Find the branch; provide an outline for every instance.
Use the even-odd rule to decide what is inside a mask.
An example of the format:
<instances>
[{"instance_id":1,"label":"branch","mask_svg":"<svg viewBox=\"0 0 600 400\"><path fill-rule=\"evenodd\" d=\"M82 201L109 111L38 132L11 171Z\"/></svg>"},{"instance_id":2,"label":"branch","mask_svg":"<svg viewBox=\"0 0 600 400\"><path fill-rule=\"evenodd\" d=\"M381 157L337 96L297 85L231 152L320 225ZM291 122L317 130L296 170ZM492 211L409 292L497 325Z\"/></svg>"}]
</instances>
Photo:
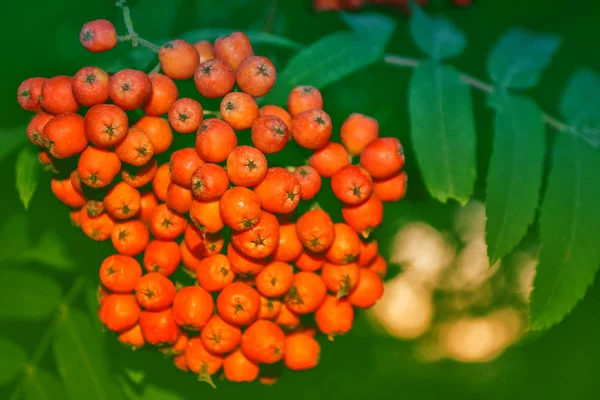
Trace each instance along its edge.
<instances>
[{"instance_id":1,"label":"branch","mask_svg":"<svg viewBox=\"0 0 600 400\"><path fill-rule=\"evenodd\" d=\"M588 141L585 136L575 128L564 123L549 114L544 113L543 118L545 123L560 132L568 133L580 137L585 140ZM384 62L388 64L410 68L415 68L419 65L420 61L412 58L390 54L386 54L384 57ZM459 76L462 81L472 87L487 93L492 93L495 89L492 85L466 74L460 72Z\"/></svg>"},{"instance_id":2,"label":"branch","mask_svg":"<svg viewBox=\"0 0 600 400\"><path fill-rule=\"evenodd\" d=\"M118 40L122 42L127 41L131 41L133 47L137 47L139 43L140 44L145 47L157 53L160 51L160 46L157 45L139 36L139 34L134 30L133 23L131 16L130 10L127 4L126 0L116 0L116 6L120 8L123 13L124 21L128 31L128 35L124 36L118 36Z\"/></svg>"}]
</instances>

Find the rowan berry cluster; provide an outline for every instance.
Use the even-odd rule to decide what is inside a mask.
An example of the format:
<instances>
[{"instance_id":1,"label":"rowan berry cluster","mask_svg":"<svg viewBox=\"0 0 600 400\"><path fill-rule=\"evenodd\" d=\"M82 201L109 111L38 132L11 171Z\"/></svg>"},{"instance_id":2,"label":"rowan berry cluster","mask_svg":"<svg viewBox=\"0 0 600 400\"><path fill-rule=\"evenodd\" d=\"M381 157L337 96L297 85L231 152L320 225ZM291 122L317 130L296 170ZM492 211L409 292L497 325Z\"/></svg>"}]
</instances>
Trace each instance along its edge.
<instances>
[{"instance_id":1,"label":"rowan berry cluster","mask_svg":"<svg viewBox=\"0 0 600 400\"><path fill-rule=\"evenodd\" d=\"M362 114L351 114L341 127L341 143L331 142L332 124L319 89L301 85L290 92L286 109L275 105L258 106L255 98L263 96L276 84L276 70L270 59L255 55L247 35L237 31L212 43L175 40L162 46L158 55L163 73L147 73L127 68L111 75L96 67L84 67L73 76L28 79L18 87L18 100L23 108L36 113L26 130L31 143L40 147L39 161L55 173L50 186L56 197L70 208L71 220L94 241L112 241L116 253L108 256L100 265L99 316L108 330L115 332L122 343L135 348L151 345L172 356L176 366L212 383L211 376L222 368L227 379L233 381L271 380L261 373L261 366L279 363L294 371L316 367L321 347L315 338L318 331L331 338L347 333L353 324L354 308L368 309L382 296L387 264L369 235L383 220L383 202L399 201L404 195L406 184L403 149L398 139L379 137L378 122ZM95 52L111 50L118 41L113 25L104 19L85 24L79 37L86 48ZM322 178L330 179L331 189L340 202L343 221L334 222L328 213L317 205L298 216L298 203L313 199L322 188ZM291 140L312 152L308 164L296 168L268 165L267 156L282 151ZM219 117L205 119L202 104L193 98L180 98L175 80L193 79L201 98L221 99ZM170 277L181 267L195 279L196 285L177 288ZM191 146L170 152L174 134L189 135ZM142 109L144 115L133 123L127 111ZM250 135L253 146L238 144L238 135ZM157 162L162 153L168 157L164 163ZM351 164L351 156L357 156L358 164Z\"/></svg>"},{"instance_id":2,"label":"rowan berry cluster","mask_svg":"<svg viewBox=\"0 0 600 400\"><path fill-rule=\"evenodd\" d=\"M402 11L408 11L408 0L313 0L313 5L314 9L319 11L342 10L354 10L359 9L368 4L383 5L391 5L399 7ZM460 7L470 6L473 0L450 0L454 5ZM417 4L424 6L428 4L430 0L416 0Z\"/></svg>"}]
</instances>

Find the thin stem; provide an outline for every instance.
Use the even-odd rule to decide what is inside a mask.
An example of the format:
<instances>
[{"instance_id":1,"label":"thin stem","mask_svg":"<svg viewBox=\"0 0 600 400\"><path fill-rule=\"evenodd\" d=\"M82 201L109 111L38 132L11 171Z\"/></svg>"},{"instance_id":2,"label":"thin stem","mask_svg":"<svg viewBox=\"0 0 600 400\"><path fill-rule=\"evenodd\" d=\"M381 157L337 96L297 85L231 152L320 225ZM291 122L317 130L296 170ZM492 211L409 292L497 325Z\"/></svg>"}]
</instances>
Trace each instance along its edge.
<instances>
[{"instance_id":1,"label":"thin stem","mask_svg":"<svg viewBox=\"0 0 600 400\"><path fill-rule=\"evenodd\" d=\"M159 53L161 47L143 38L138 36L137 39L140 44L148 48L156 53Z\"/></svg>"},{"instance_id":2,"label":"thin stem","mask_svg":"<svg viewBox=\"0 0 600 400\"><path fill-rule=\"evenodd\" d=\"M64 313L80 293L83 288L86 278L81 274L74 282L67 293L64 297L62 302L59 306L51 323L45 331L34 351L32 356L24 371L24 375L22 376L10 397L9 400L16 400L20 398L27 379L34 373L51 344L55 331Z\"/></svg>"},{"instance_id":3,"label":"thin stem","mask_svg":"<svg viewBox=\"0 0 600 400\"><path fill-rule=\"evenodd\" d=\"M269 14L267 18L267 20L265 24L264 31L266 33L270 33L273 27L273 25L275 20L278 4L278 0L272 0L270 1L269 10Z\"/></svg>"},{"instance_id":4,"label":"thin stem","mask_svg":"<svg viewBox=\"0 0 600 400\"><path fill-rule=\"evenodd\" d=\"M133 47L137 47L139 43L140 44L145 47L157 53L160 51L160 46L157 45L139 36L139 34L134 30L133 23L131 16L130 10L127 4L126 0L117 0L115 5L121 9L123 14L124 20L128 33L128 35L122 36L118 36L118 40L122 42L127 41L131 41Z\"/></svg>"},{"instance_id":5,"label":"thin stem","mask_svg":"<svg viewBox=\"0 0 600 400\"><path fill-rule=\"evenodd\" d=\"M159 72L161 68L161 64L159 63L147 74L150 75L154 73L158 73Z\"/></svg>"},{"instance_id":6,"label":"thin stem","mask_svg":"<svg viewBox=\"0 0 600 400\"><path fill-rule=\"evenodd\" d=\"M560 132L564 132L583 137L583 135L574 128L562 122L556 118L544 112L543 117L545 123ZM384 62L388 64L411 68L415 68L419 65L420 61L412 58L389 54L384 55ZM495 89L492 85L466 74L462 73L460 75L461 80L472 87L487 93L492 93Z\"/></svg>"}]
</instances>

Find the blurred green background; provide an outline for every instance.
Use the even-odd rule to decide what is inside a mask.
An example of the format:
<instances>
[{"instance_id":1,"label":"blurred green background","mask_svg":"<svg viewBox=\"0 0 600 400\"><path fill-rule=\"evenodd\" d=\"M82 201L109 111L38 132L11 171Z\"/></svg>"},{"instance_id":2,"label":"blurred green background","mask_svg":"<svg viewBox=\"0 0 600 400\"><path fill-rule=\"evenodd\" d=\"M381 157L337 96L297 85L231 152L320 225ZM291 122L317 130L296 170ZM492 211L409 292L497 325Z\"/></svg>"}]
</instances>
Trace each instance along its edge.
<instances>
[{"instance_id":1,"label":"blurred green background","mask_svg":"<svg viewBox=\"0 0 600 400\"><path fill-rule=\"evenodd\" d=\"M111 334L102 334L90 303L93 299L100 260L111 251L110 243L93 243L70 223L66 208L52 196L49 186L50 175L45 174L26 214L16 194L14 165L30 115L18 107L15 94L20 81L35 76L71 75L85 65L135 67L148 71L157 63L146 49L132 50L127 42L108 54L87 54L77 39L82 24L91 19L105 18L115 22L118 32L124 32L122 17L112 1L32 0L26 3L8 2L3 5L3 22L0 27L4 53L0 132L0 162L4 187L0 210L0 309L7 318L0 318L1 335L21 345L30 358L56 312L51 310L38 316L19 314L20 309L44 300L46 284L56 282L64 294L80 275L86 290L67 308L82 311L94 324L90 335L77 336L53 343L44 354L38 354L41 367L56 377L72 371L59 370L66 365L81 366L79 388L66 387L69 393L91 391L90 398L190 399L199 396L262 398L364 398L368 396L413 399L446 398L565 398L598 399L597 372L600 367L600 310L600 285L595 284L569 317L546 333L526 336L491 362L463 363L453 361L424 362L416 354L414 341L395 339L372 326L364 313L357 314L356 328L348 335L324 344L319 368L303 373L286 372L275 386L218 383L218 392L175 369L170 361L151 349L131 352L119 344ZM594 0L532 0L514 1L478 0L471 8L459 9L446 0L431 1L427 11L447 14L468 35L467 51L452 63L462 71L486 80L485 59L499 35L511 26L520 26L541 32L557 32L565 39L553 63L547 68L541 84L530 93L543 109L556 116L556 104L570 74L580 66L600 71L600 54L597 50L599 4ZM424 221L443 232L451 231L456 205L439 205L428 198L412 156L408 131L407 95L409 71L380 63L324 88L325 110L331 114L335 130L351 112L360 112L378 118L383 136L396 136L405 144L410 187L407 198L400 204L386 207L387 220L375 235L388 255L393 251L392 235L409 221ZM306 45L333 31L347 29L337 13L314 13L310 1L290 0L171 1L141 0L129 2L136 30L141 36L158 43L195 29L211 27L235 30L267 30ZM478 184L474 198L483 200L483 183L491 149L492 119L483 94L473 94L478 136ZM15 386L22 384L27 398L61 399L65 389L49 378L38 381L25 379L21 378L0 386L0 399L14 398ZM421 56L408 36L407 17L392 8L366 7L392 16L398 24L387 52L415 57ZM255 53L271 57L280 70L293 52L266 45L255 47ZM506 304L523 309L508 285L489 307ZM56 354L73 358L57 368ZM445 293L437 293L433 299L443 305ZM435 320L448 318L441 306ZM113 386L127 387L125 398ZM0 357L3 370L12 361ZM300 161L303 155L291 154Z\"/></svg>"}]
</instances>

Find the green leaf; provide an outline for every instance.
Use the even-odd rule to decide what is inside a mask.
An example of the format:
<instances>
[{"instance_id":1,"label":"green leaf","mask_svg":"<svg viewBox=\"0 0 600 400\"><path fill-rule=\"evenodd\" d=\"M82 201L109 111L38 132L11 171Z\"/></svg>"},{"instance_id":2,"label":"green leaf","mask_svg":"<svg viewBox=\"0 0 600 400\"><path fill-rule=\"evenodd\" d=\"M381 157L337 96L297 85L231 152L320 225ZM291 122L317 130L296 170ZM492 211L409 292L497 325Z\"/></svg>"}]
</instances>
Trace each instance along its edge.
<instances>
[{"instance_id":1,"label":"green leaf","mask_svg":"<svg viewBox=\"0 0 600 400\"><path fill-rule=\"evenodd\" d=\"M553 163L541 210L540 227L541 247L530 307L531 328L535 330L545 329L561 321L583 297L594 278L600 265L600 247L597 242L600 235L600 208L597 203L600 196L600 181L597 176L600 169L600 152L589 146L580 139L568 134L559 134L554 146Z\"/></svg>"},{"instance_id":2,"label":"green leaf","mask_svg":"<svg viewBox=\"0 0 600 400\"><path fill-rule=\"evenodd\" d=\"M354 14L343 12L339 14L349 27L362 34L371 35L380 35L391 36L396 27L396 22L391 18L382 14L376 13L368 13Z\"/></svg>"},{"instance_id":3,"label":"green leaf","mask_svg":"<svg viewBox=\"0 0 600 400\"><path fill-rule=\"evenodd\" d=\"M11 128L4 128L0 129L0 161L9 153L27 140L26 131L27 125L19 125Z\"/></svg>"},{"instance_id":4,"label":"green leaf","mask_svg":"<svg viewBox=\"0 0 600 400\"><path fill-rule=\"evenodd\" d=\"M28 223L27 216L24 211L21 211L13 214L5 221L0 229L0 262L14 261L19 262L21 261L24 254L31 249L32 245L27 229Z\"/></svg>"},{"instance_id":5,"label":"green leaf","mask_svg":"<svg viewBox=\"0 0 600 400\"><path fill-rule=\"evenodd\" d=\"M466 39L464 33L457 28L449 19L443 16L432 17L428 15L419 7L411 2L411 9L413 14L410 20L410 31L413 39L418 47L426 54L433 59L438 61L458 56L463 52L466 45Z\"/></svg>"},{"instance_id":6,"label":"green leaf","mask_svg":"<svg viewBox=\"0 0 600 400\"><path fill-rule=\"evenodd\" d=\"M29 376L26 382L26 386L24 392L24 400L63 400L66 398L64 388L56 376L42 369L36 369L31 376Z\"/></svg>"},{"instance_id":7,"label":"green leaf","mask_svg":"<svg viewBox=\"0 0 600 400\"><path fill-rule=\"evenodd\" d=\"M15 167L16 173L16 187L21 201L26 209L28 208L30 201L38 186L41 167L38 160L36 151L32 146L26 145L18 154Z\"/></svg>"},{"instance_id":8,"label":"green leaf","mask_svg":"<svg viewBox=\"0 0 600 400\"><path fill-rule=\"evenodd\" d=\"M37 262L43 265L54 269L66 271L73 271L78 267L69 255L64 242L64 239L57 234L54 230L47 230L42 234L36 247L35 247L28 252L26 258L29 260Z\"/></svg>"},{"instance_id":9,"label":"green leaf","mask_svg":"<svg viewBox=\"0 0 600 400\"><path fill-rule=\"evenodd\" d=\"M2 278L0 281L0 319L9 319L30 321L31 320L41 320L50 316L55 312L61 300L62 291L59 285L53 278L34 272L23 269L16 269L4 266L2 272ZM18 306L14 303L18 301Z\"/></svg>"},{"instance_id":10,"label":"green leaf","mask_svg":"<svg viewBox=\"0 0 600 400\"><path fill-rule=\"evenodd\" d=\"M59 373L63 380L66 392L70 399L111 400L120 400L124 398L121 391L114 381L114 376L110 369L106 355L106 350L98 333L94 329L89 317L75 309L67 309L58 323L53 343L53 349Z\"/></svg>"},{"instance_id":11,"label":"green leaf","mask_svg":"<svg viewBox=\"0 0 600 400\"><path fill-rule=\"evenodd\" d=\"M27 362L27 355L24 349L18 344L7 338L0 336L0 351L2 362L0 362L0 386L7 384L14 380L24 368Z\"/></svg>"},{"instance_id":12,"label":"green leaf","mask_svg":"<svg viewBox=\"0 0 600 400\"><path fill-rule=\"evenodd\" d=\"M456 70L451 67L438 65L433 63L422 63L414 72L410 82L409 95L409 109L412 139L417 161L429 192L435 198L444 203L449 199L455 199L464 206L472 194L476 175L476 137L470 88L461 81Z\"/></svg>"},{"instance_id":13,"label":"green leaf","mask_svg":"<svg viewBox=\"0 0 600 400\"><path fill-rule=\"evenodd\" d=\"M158 387L152 384L144 385L142 394L138 393L131 385L123 379L120 379L124 394L128 400L183 400L183 398L177 394L164 389Z\"/></svg>"},{"instance_id":14,"label":"green leaf","mask_svg":"<svg viewBox=\"0 0 600 400\"><path fill-rule=\"evenodd\" d=\"M571 78L561 99L560 106L561 112L564 118L579 131L581 136L594 147L600 147L600 98L597 93L600 93L600 78L595 72L588 69L579 69Z\"/></svg>"},{"instance_id":15,"label":"green leaf","mask_svg":"<svg viewBox=\"0 0 600 400\"><path fill-rule=\"evenodd\" d=\"M284 37L259 31L244 31L253 45L258 45L265 44L296 51L305 48L303 44L296 42ZM194 43L203 40L213 41L219 37L229 35L234 31L233 29L215 28L206 28L187 32L182 35L182 39Z\"/></svg>"},{"instance_id":16,"label":"green leaf","mask_svg":"<svg viewBox=\"0 0 600 400\"><path fill-rule=\"evenodd\" d=\"M519 28L512 28L501 37L490 52L487 62L488 73L492 80L501 88L526 89L535 86L539 81L543 71L548 65L561 44L562 39L557 34L542 34Z\"/></svg>"},{"instance_id":17,"label":"green leaf","mask_svg":"<svg viewBox=\"0 0 600 400\"><path fill-rule=\"evenodd\" d=\"M390 37L391 32L383 31L369 35L356 32L337 32L327 35L295 55L277 77L277 84L269 94L265 96L264 101L269 103L280 104L284 103L291 90L297 85L309 85L320 89L380 60Z\"/></svg>"},{"instance_id":18,"label":"green leaf","mask_svg":"<svg viewBox=\"0 0 600 400\"><path fill-rule=\"evenodd\" d=\"M522 239L535 217L540 195L540 189L542 184L546 141L545 137L546 133L542 112L534 102L524 97L512 97L505 94L497 102L494 130L494 148L487 177L486 220L486 240L488 247L488 254L491 265L508 254Z\"/></svg>"}]
</instances>

